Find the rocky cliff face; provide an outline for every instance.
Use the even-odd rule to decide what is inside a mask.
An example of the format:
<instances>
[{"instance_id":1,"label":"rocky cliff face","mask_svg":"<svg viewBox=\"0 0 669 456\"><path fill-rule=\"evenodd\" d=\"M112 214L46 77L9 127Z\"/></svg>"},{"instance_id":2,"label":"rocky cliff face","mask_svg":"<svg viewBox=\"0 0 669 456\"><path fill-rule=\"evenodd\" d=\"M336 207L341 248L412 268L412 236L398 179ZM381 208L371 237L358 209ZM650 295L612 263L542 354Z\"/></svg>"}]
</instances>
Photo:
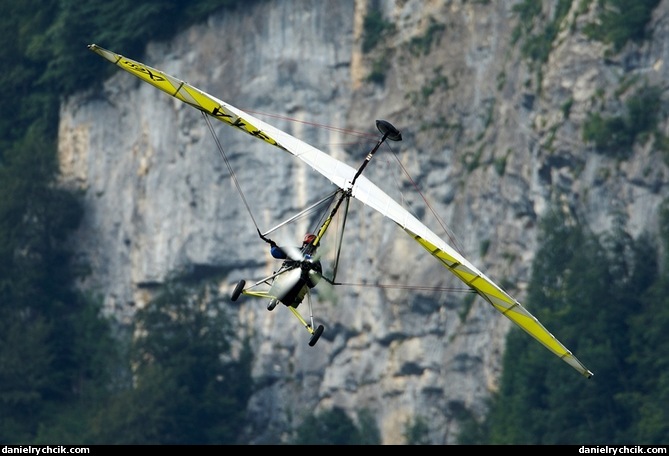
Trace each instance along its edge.
<instances>
[{"instance_id":1,"label":"rocky cliff face","mask_svg":"<svg viewBox=\"0 0 669 456\"><path fill-rule=\"evenodd\" d=\"M217 15L165 43L147 43L146 55L128 56L170 73L244 110L281 115L265 119L357 168L375 141L348 135L352 131L375 134L374 119L388 119L400 129L405 140L377 153L367 176L410 204L414 213L522 302L536 245L537 221L555 200L574 209L593 230L607 230L616 211L626 214L633 235L656 227L658 203L667 196L667 169L658 150L637 143L631 158L622 160L599 154L581 139L584 122L591 111L615 114L640 83L662 86L668 80L669 2L663 1L654 13L652 39L605 58L607 46L587 38L582 29L597 16L574 3L543 67L526 60L512 34L519 21L512 1L491 2L398 0L379 3L387 34L368 51L363 21L375 2L361 0L323 1L274 1ZM75 241L82 257L92 264L92 274L82 286L102 295L106 309L126 321L151 298L152 291L172 273L214 271L225 277L219 286L227 294L239 278L260 277L277 267L256 231L200 113L120 71L106 82L102 93L83 93L62 104L59 145L63 184L83 189L87 215ZM256 420L255 443L276 442L308 412L337 405L351 412L366 408L377 418L384 444L403 443L406 422L425 417L433 443L454 443L463 411L479 417L485 412L485 399L495 390L509 322L481 299L455 292L344 286L331 293L325 288L314 296L314 316L327 327L317 347L307 347L308 335L284 307L268 314L263 301L247 299L231 305L241 331L252 338L257 357L253 371L262 386L253 398L249 410ZM326 179L281 152L221 124L214 126L260 229L268 229L333 190ZM346 234L339 279L346 282L409 284L444 288L457 285L443 268L389 221L354 203ZM397 157L452 234L444 233L406 176L397 172ZM280 241L296 242L311 225L304 221L276 235ZM544 2L544 15L550 18L555 2ZM663 118L658 129L667 135L667 123ZM542 303L525 303L530 312ZM549 328L559 339L561 328Z\"/></svg>"}]
</instances>

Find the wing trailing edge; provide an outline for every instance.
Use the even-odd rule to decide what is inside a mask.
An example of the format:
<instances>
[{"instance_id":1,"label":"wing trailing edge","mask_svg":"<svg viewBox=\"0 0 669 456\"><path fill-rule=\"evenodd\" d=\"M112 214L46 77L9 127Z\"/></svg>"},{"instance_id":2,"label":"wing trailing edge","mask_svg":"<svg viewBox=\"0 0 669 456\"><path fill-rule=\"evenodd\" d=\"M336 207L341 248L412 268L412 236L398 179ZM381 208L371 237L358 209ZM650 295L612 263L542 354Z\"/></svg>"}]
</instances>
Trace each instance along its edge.
<instances>
[{"instance_id":1,"label":"wing trailing edge","mask_svg":"<svg viewBox=\"0 0 669 456\"><path fill-rule=\"evenodd\" d=\"M351 191L353 197L394 221L447 269L488 302L497 310L525 331L549 350L588 379L593 375L574 355L529 312L518 302L410 213L363 175L358 176L352 189L351 184L356 173L355 169L289 134L181 80L149 66L100 47L92 43L88 48L112 63L175 98L235 128L297 157L342 189Z\"/></svg>"}]
</instances>

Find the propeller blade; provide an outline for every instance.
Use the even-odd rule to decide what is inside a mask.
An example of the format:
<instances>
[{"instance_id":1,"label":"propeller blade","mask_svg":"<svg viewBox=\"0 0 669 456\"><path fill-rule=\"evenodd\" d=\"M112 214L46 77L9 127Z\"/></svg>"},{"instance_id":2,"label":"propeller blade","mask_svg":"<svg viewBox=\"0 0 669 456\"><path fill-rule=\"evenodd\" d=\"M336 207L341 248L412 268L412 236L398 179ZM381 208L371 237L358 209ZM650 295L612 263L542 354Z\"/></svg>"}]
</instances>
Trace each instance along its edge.
<instances>
[{"instance_id":1,"label":"propeller blade","mask_svg":"<svg viewBox=\"0 0 669 456\"><path fill-rule=\"evenodd\" d=\"M300 262L304 260L304 258L303 254L300 249L293 245L290 245L285 247L281 247L283 251L287 254L289 259Z\"/></svg>"}]
</instances>

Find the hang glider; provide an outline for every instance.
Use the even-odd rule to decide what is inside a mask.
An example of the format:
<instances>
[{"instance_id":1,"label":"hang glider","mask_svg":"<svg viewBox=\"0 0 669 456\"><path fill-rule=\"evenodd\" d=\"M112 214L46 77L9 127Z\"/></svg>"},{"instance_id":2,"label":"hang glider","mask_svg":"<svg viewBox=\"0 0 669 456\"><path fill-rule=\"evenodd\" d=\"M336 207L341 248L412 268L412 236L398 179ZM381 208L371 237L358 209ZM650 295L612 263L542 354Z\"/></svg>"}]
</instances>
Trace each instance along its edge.
<instances>
[{"instance_id":1,"label":"hang glider","mask_svg":"<svg viewBox=\"0 0 669 456\"><path fill-rule=\"evenodd\" d=\"M363 166L357 170L285 132L262 121L247 113L216 98L181 80L144 64L105 49L92 43L88 48L119 67L172 96L212 117L297 157L328 179L344 192L392 220L448 270L505 316L515 323L549 350L588 379L593 375L574 355L529 312L518 302L410 213L368 179L361 174ZM386 131L387 135L400 134L396 130Z\"/></svg>"}]
</instances>

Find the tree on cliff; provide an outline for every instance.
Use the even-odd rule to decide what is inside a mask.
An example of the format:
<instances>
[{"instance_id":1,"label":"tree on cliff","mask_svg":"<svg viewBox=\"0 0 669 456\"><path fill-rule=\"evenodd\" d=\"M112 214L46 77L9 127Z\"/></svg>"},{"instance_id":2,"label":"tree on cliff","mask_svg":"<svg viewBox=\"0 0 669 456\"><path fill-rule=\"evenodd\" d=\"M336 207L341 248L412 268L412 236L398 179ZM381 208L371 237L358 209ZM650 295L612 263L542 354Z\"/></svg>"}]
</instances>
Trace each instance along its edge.
<instances>
[{"instance_id":1,"label":"tree on cliff","mask_svg":"<svg viewBox=\"0 0 669 456\"><path fill-rule=\"evenodd\" d=\"M101 408L93 424L92 441L105 444L239 444L246 422L245 410L253 385L251 374L252 358L247 343L238 347L239 355L233 355L234 335L230 317L226 312L227 301L217 296L215 287L201 286L195 289L177 281L170 281L163 288L159 296L137 312L130 350L131 381L120 391L112 396L106 407Z\"/></svg>"},{"instance_id":2,"label":"tree on cliff","mask_svg":"<svg viewBox=\"0 0 669 456\"><path fill-rule=\"evenodd\" d=\"M543 221L540 248L535 259L527 300L538 317L551 328L558 328L560 337L591 366L595 376L586 382L546 355L543 349L527 343L525 334L512 330L508 336L500 388L492 402L489 414L480 426L466 426L460 437L461 443L518 444L666 444L669 416L663 404L669 396L666 351L669 347L669 308L667 296L667 275L659 273L669 267L669 258L665 257L661 268L657 253L658 249L649 236L632 239L625 231L624 221L621 217L611 233L596 235L573 219L566 219L557 211ZM669 230L663 228L661 241L666 252L669 244ZM669 212L665 210L662 226L668 226Z\"/></svg>"}]
</instances>

